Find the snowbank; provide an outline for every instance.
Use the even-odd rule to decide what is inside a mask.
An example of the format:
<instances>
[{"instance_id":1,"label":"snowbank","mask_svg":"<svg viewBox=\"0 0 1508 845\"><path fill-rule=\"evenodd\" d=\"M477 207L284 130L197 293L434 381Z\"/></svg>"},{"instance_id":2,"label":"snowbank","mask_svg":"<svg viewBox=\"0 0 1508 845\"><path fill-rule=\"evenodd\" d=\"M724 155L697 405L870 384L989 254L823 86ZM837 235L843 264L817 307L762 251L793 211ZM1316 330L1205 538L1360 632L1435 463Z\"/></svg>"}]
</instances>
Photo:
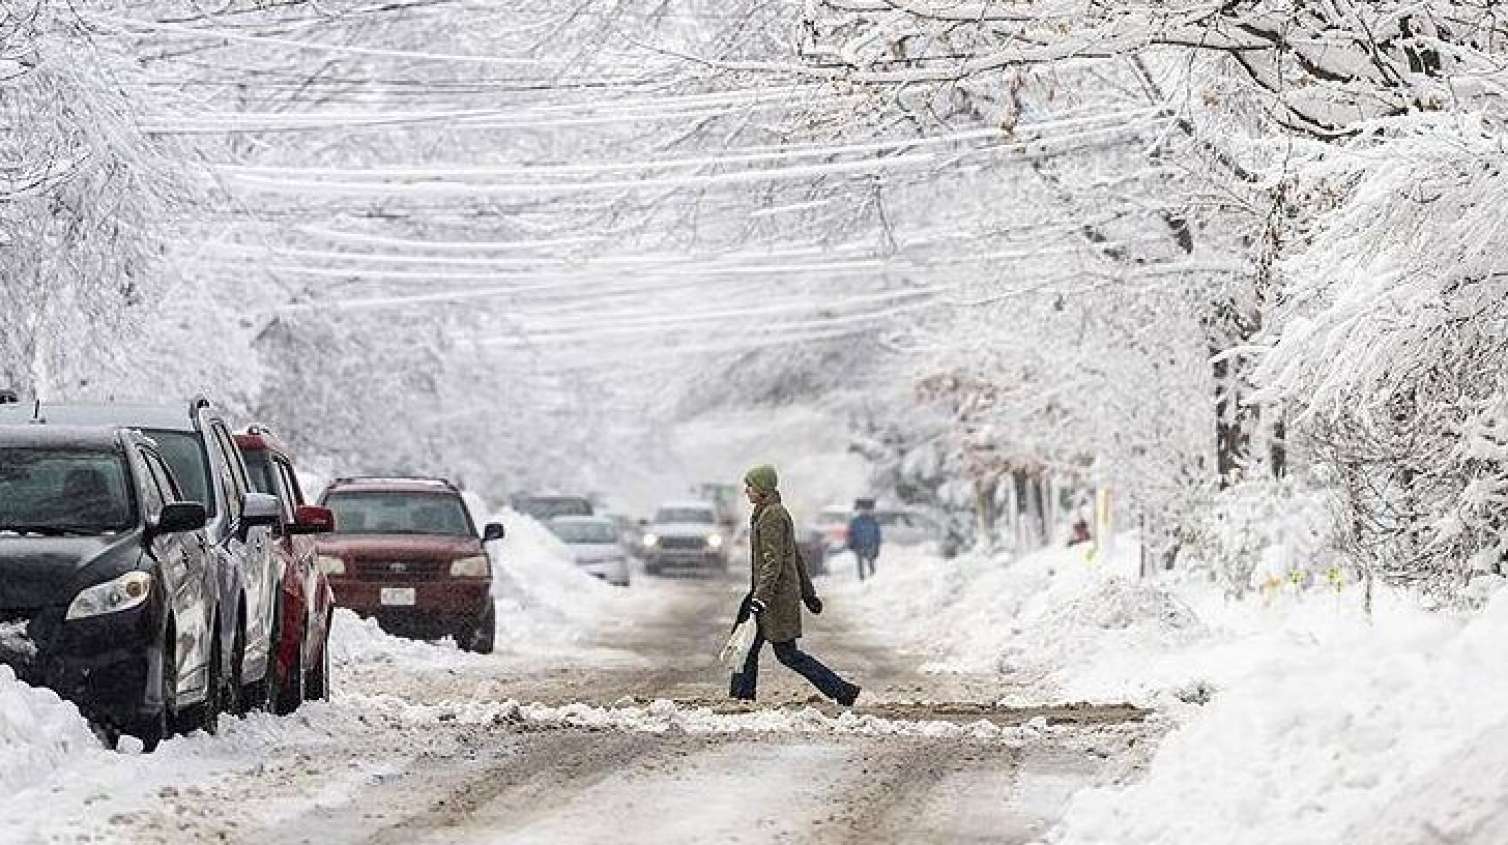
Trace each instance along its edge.
<instances>
[{"instance_id":1,"label":"snowbank","mask_svg":"<svg viewBox=\"0 0 1508 845\"><path fill-rule=\"evenodd\" d=\"M76 707L49 690L32 687L18 680L10 666L0 666L0 794L9 794L44 778L70 760L92 753L102 753L102 746Z\"/></svg>"},{"instance_id":2,"label":"snowbank","mask_svg":"<svg viewBox=\"0 0 1508 845\"><path fill-rule=\"evenodd\" d=\"M846 558L834 560L824 589L838 610L866 618L881 641L900 641L901 648L924 656L928 672L999 673L1005 698L1016 704L1045 703L1067 699L1148 701L1166 689L1187 683L1187 667L1166 660L1208 639L1211 633L1185 600L1163 584L1135 579L1135 543L1121 541L1118 554L1096 562L1081 548L1049 548L1017 560L973 554L946 561L916 550L886 549L877 578L858 583Z\"/></svg>"},{"instance_id":3,"label":"snowbank","mask_svg":"<svg viewBox=\"0 0 1508 845\"><path fill-rule=\"evenodd\" d=\"M497 604L498 642L499 649L526 650L586 640L598 627L631 605L627 593L581 571L564 544L534 518L506 509L495 517L507 530L506 538L493 549L494 577L493 594Z\"/></svg>"},{"instance_id":4,"label":"snowbank","mask_svg":"<svg viewBox=\"0 0 1508 845\"><path fill-rule=\"evenodd\" d=\"M1075 845L1122 843L1222 843L1274 845L1339 842L1486 844L1501 842L1508 817L1508 722L1501 704L1508 699L1508 673L1502 672L1502 644L1508 637L1508 592L1500 592L1479 617L1471 621L1394 605L1379 610L1376 625L1333 626L1327 635L1268 652L1261 663L1228 685L1164 741L1143 781L1129 787L1092 789L1077 796L1053 841Z\"/></svg>"}]
</instances>

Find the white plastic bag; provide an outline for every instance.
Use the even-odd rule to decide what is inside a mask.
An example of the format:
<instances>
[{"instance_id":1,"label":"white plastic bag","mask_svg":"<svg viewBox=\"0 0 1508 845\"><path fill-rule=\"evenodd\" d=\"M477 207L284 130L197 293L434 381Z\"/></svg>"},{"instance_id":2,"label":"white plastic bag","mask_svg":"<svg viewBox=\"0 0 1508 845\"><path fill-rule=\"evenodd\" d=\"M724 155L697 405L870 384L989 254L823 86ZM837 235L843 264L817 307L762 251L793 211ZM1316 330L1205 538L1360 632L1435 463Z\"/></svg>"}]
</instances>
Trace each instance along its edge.
<instances>
[{"instance_id":1,"label":"white plastic bag","mask_svg":"<svg viewBox=\"0 0 1508 845\"><path fill-rule=\"evenodd\" d=\"M757 619L752 616L736 626L720 654L719 661L732 672L737 673L742 672L750 650L757 636Z\"/></svg>"}]
</instances>

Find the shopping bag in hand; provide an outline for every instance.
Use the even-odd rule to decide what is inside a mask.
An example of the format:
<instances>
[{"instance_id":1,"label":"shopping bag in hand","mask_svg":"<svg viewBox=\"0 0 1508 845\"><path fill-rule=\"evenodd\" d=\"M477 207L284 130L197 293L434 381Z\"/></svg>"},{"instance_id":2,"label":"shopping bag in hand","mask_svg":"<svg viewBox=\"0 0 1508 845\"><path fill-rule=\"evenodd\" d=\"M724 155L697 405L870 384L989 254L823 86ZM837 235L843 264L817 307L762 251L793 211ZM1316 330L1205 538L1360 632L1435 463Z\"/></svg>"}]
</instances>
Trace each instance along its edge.
<instances>
[{"instance_id":1,"label":"shopping bag in hand","mask_svg":"<svg viewBox=\"0 0 1508 845\"><path fill-rule=\"evenodd\" d=\"M751 616L735 626L719 657L720 662L732 672L742 672L749 653L757 635L757 619Z\"/></svg>"}]
</instances>

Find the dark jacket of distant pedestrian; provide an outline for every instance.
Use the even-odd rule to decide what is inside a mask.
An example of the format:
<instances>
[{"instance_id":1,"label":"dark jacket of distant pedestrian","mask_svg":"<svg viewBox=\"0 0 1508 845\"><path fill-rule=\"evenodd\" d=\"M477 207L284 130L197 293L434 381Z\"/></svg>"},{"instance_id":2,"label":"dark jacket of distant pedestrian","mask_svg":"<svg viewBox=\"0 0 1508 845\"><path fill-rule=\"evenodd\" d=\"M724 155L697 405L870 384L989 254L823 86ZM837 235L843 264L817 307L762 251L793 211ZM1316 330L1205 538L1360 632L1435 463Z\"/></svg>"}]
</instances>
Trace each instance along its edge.
<instances>
[{"instance_id":1,"label":"dark jacket of distant pedestrian","mask_svg":"<svg viewBox=\"0 0 1508 845\"><path fill-rule=\"evenodd\" d=\"M848 532L848 545L857 555L872 559L878 557L882 541L881 527L873 512L872 507L861 507L850 521Z\"/></svg>"}]
</instances>

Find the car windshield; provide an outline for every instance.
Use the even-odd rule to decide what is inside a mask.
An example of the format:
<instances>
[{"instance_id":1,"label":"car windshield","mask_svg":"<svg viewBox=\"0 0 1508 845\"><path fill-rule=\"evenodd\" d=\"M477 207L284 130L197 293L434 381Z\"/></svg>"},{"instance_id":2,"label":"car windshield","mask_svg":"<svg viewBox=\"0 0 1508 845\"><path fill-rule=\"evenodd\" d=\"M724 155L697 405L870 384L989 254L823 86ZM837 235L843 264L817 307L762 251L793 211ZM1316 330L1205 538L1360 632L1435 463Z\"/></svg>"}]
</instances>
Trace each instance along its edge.
<instances>
[{"instance_id":1,"label":"car windshield","mask_svg":"<svg viewBox=\"0 0 1508 845\"><path fill-rule=\"evenodd\" d=\"M373 491L332 492L324 505L334 512L337 534L402 534L470 536L474 534L461 499L453 494Z\"/></svg>"},{"instance_id":2,"label":"car windshield","mask_svg":"<svg viewBox=\"0 0 1508 845\"><path fill-rule=\"evenodd\" d=\"M157 444L159 452L167 463L177 482L184 501L199 502L205 506L207 515L213 516L215 512L214 498L209 492L210 486L208 462L201 437L196 433L158 430L146 431Z\"/></svg>"},{"instance_id":3,"label":"car windshield","mask_svg":"<svg viewBox=\"0 0 1508 845\"><path fill-rule=\"evenodd\" d=\"M129 530L136 523L136 513L123 456L112 452L40 447L0 447L0 535L7 532L49 535L99 535Z\"/></svg>"},{"instance_id":4,"label":"car windshield","mask_svg":"<svg viewBox=\"0 0 1508 845\"><path fill-rule=\"evenodd\" d=\"M548 520L558 516L591 516L593 512L590 502L584 499L572 497L538 497L524 500L519 508L522 512L541 520Z\"/></svg>"},{"instance_id":5,"label":"car windshield","mask_svg":"<svg viewBox=\"0 0 1508 845\"><path fill-rule=\"evenodd\" d=\"M585 522L563 521L552 524L552 530L563 541L569 543L616 543L618 538L616 528L612 523L602 522Z\"/></svg>"},{"instance_id":6,"label":"car windshield","mask_svg":"<svg viewBox=\"0 0 1508 845\"><path fill-rule=\"evenodd\" d=\"M712 524L716 522L712 509L667 507L659 510L656 515L654 522L662 524Z\"/></svg>"}]
</instances>

